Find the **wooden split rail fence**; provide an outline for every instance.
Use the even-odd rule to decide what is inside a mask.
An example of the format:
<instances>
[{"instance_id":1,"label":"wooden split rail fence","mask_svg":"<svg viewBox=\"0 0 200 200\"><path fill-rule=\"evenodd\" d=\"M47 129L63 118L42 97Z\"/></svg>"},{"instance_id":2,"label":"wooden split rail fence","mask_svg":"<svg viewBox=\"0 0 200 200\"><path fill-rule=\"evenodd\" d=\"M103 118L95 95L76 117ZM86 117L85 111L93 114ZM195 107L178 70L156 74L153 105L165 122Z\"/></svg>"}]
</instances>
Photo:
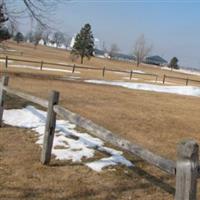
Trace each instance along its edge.
<instances>
[{"instance_id":1,"label":"wooden split rail fence","mask_svg":"<svg viewBox=\"0 0 200 200\"><path fill-rule=\"evenodd\" d=\"M41 163L47 165L50 161L53 141L56 124L56 115L58 115L64 119L69 121L82 128L83 128L92 134L111 144L131 153L134 155L139 157L148 163L154 166L167 173L176 177L176 187L175 200L197 200L197 180L200 174L199 171L199 146L196 141L192 140L188 140L182 141L178 144L177 153L177 161L175 162L158 155L144 148L137 144L135 144L118 136L118 135L96 124L90 120L68 110L62 106L58 105L59 101L59 92L55 91L52 91L49 97L48 101L31 95L8 87L9 79L7 75L2 78L0 89L0 128L2 125L3 113L5 102L5 98L7 93L12 94L29 101L39 105L47 109L47 116L41 158Z\"/></svg>"},{"instance_id":2,"label":"wooden split rail fence","mask_svg":"<svg viewBox=\"0 0 200 200\"><path fill-rule=\"evenodd\" d=\"M109 72L114 72L128 74L131 81L134 75L146 76L153 77L155 80L156 81L158 80L158 76L157 74L145 73L140 73L133 70L120 70L103 67L97 67L83 66L72 64L65 64L53 63L41 61L36 61L26 60L20 59L10 58L7 56L5 57L1 57L0 59L5 60L5 68L8 68L9 66L9 61L14 61L21 62L32 63L40 65L40 69L42 72L44 65L57 66L63 67L70 68L72 69L72 73L74 73L76 69L89 70L94 70L102 72L102 76L105 77L106 73L106 71Z\"/></svg>"},{"instance_id":3,"label":"wooden split rail fence","mask_svg":"<svg viewBox=\"0 0 200 200\"><path fill-rule=\"evenodd\" d=\"M164 74L163 79L163 84L165 84L167 78L168 79L172 79L185 81L185 85L188 86L189 84L189 82L195 82L200 84L200 80L196 80L187 78L177 77L173 76L169 76Z\"/></svg>"}]
</instances>

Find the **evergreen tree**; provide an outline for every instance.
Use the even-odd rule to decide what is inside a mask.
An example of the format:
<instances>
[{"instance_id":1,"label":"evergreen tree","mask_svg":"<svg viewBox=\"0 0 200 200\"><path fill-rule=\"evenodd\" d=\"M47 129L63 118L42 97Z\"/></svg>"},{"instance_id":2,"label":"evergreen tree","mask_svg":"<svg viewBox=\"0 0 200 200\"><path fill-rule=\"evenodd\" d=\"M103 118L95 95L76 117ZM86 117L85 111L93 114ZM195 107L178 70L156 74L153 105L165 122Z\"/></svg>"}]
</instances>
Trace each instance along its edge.
<instances>
[{"instance_id":1,"label":"evergreen tree","mask_svg":"<svg viewBox=\"0 0 200 200\"><path fill-rule=\"evenodd\" d=\"M24 41L24 37L22 33L20 32L19 32L15 35L14 39L18 44L23 41Z\"/></svg>"},{"instance_id":2,"label":"evergreen tree","mask_svg":"<svg viewBox=\"0 0 200 200\"><path fill-rule=\"evenodd\" d=\"M92 55L93 57L94 47L94 38L92 33L90 24L85 24L85 25L80 31L80 33L78 33L75 39L75 42L71 53L73 54L81 57L81 65L83 62L84 57L87 57L89 60Z\"/></svg>"},{"instance_id":3,"label":"evergreen tree","mask_svg":"<svg viewBox=\"0 0 200 200\"><path fill-rule=\"evenodd\" d=\"M173 57L170 62L169 64L169 68L174 69L179 69L178 63L178 59L175 57Z\"/></svg>"}]
</instances>

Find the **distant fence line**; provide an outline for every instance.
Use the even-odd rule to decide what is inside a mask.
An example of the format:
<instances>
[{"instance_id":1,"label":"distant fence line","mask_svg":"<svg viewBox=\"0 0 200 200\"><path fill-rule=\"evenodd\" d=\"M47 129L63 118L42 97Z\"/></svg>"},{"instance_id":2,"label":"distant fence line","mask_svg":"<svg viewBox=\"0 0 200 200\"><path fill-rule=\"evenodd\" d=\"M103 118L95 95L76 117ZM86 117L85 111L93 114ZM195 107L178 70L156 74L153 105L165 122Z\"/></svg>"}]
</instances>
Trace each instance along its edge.
<instances>
[{"instance_id":1,"label":"distant fence line","mask_svg":"<svg viewBox=\"0 0 200 200\"><path fill-rule=\"evenodd\" d=\"M195 82L200 83L200 80L196 80L192 79L179 77L173 76L169 76L164 74L163 79L163 84L165 84L167 78L168 79L172 79L181 80L185 81L185 85L188 86L189 84L189 80L191 82Z\"/></svg>"},{"instance_id":2,"label":"distant fence line","mask_svg":"<svg viewBox=\"0 0 200 200\"><path fill-rule=\"evenodd\" d=\"M115 69L103 67L97 67L83 66L75 64L64 64L48 62L40 61L24 60L22 59L10 58L7 56L5 57L0 57L0 59L5 60L5 68L8 68L9 66L9 61L13 61L31 63L38 64L42 72L44 65L50 65L63 67L70 68L72 73L74 73L76 69L90 70L94 70L102 72L102 76L105 77L106 73L106 71L109 72L114 72L128 74L129 76L129 78L131 81L134 75L147 76L154 77L156 83L158 80L158 76L157 74L149 73L140 73L133 70L127 70ZM166 81L166 79L172 79L181 80L185 81L185 85L188 86L189 84L189 82L193 82L200 83L200 80L191 79L187 77L188 78L185 78L173 76L165 75L164 73L163 77L162 82L164 85Z\"/></svg>"},{"instance_id":3,"label":"distant fence line","mask_svg":"<svg viewBox=\"0 0 200 200\"><path fill-rule=\"evenodd\" d=\"M196 141L192 140L188 140L182 141L178 144L177 153L177 161L175 162L160 156L140 146L122 138L108 130L96 124L90 120L70 111L63 107L58 105L59 101L59 92L55 91L50 92L49 101L22 92L8 87L9 80L9 76L4 76L1 83L0 88L0 127L2 127L2 123L5 100L6 94L9 93L17 96L39 105L47 109L47 116L44 134L43 144L41 156L41 162L46 165L50 163L52 147L56 124L56 116L57 114L64 119L69 121L82 128L88 131L92 134L102 139L106 142L108 142L125 150L141 158L148 163L152 165L157 167L163 171L171 175L176 176L176 187L175 200L196 200L197 196L197 180L200 175L199 168L199 146Z\"/></svg>"},{"instance_id":4,"label":"distant fence line","mask_svg":"<svg viewBox=\"0 0 200 200\"><path fill-rule=\"evenodd\" d=\"M21 62L32 63L40 65L40 69L42 72L44 65L49 65L58 66L62 67L71 68L72 72L73 73L74 73L76 69L94 70L101 71L103 78L106 74L106 70L108 72L113 72L124 73L129 75L130 80L132 79L134 75L147 76L154 77L155 81L159 80L158 79L158 75L157 74L147 73L142 73L136 72L133 70L119 70L110 68L102 67L97 67L83 66L75 64L65 64L55 63L40 61L24 60L22 59L10 58L7 56L5 57L0 57L0 59L5 60L5 68L8 68L9 66L9 62L7 61L16 61Z\"/></svg>"}]
</instances>

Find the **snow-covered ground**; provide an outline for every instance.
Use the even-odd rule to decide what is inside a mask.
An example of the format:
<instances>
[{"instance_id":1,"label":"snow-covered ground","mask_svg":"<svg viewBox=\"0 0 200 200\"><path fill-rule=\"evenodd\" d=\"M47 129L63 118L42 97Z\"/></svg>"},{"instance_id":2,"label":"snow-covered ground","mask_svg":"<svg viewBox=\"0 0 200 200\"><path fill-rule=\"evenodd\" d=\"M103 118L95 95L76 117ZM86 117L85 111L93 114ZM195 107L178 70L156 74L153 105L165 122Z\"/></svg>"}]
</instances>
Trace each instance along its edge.
<instances>
[{"instance_id":1,"label":"snow-covered ground","mask_svg":"<svg viewBox=\"0 0 200 200\"><path fill-rule=\"evenodd\" d=\"M188 86L168 86L142 83L123 82L117 81L112 81L94 80L86 80L85 82L97 84L111 85L115 86L119 86L124 87L129 89L140 90L150 91L157 92L166 93L170 93L182 95L195 96L200 96L200 87Z\"/></svg>"},{"instance_id":2,"label":"snow-covered ground","mask_svg":"<svg viewBox=\"0 0 200 200\"><path fill-rule=\"evenodd\" d=\"M103 168L107 166L111 166L121 164L130 167L134 165L124 157L122 152L105 146L103 141L86 133L77 131L75 125L67 121L63 120L57 120L56 124L56 128L53 145L52 152L56 159L63 160L70 160L73 162L78 163L82 162L83 157L84 160L95 156L95 152L98 151L105 153L105 157L97 160L91 161L84 161L84 164L95 171L100 172ZM38 139L36 143L42 146L45 127L46 116L46 112L39 110L32 106L28 106L22 109L17 109L5 110L3 117L4 123L12 126L19 127L27 128L31 129L37 133Z\"/></svg>"},{"instance_id":3,"label":"snow-covered ground","mask_svg":"<svg viewBox=\"0 0 200 200\"><path fill-rule=\"evenodd\" d=\"M5 63L5 59L0 59L1 64L2 63ZM8 60L8 63L13 63L13 61Z\"/></svg>"},{"instance_id":4,"label":"snow-covered ground","mask_svg":"<svg viewBox=\"0 0 200 200\"><path fill-rule=\"evenodd\" d=\"M138 78L136 78L132 77L131 80L135 80L136 81L140 79ZM128 80L130 80L130 77L123 77L123 79Z\"/></svg>"},{"instance_id":5,"label":"snow-covered ground","mask_svg":"<svg viewBox=\"0 0 200 200\"><path fill-rule=\"evenodd\" d=\"M200 75L200 72L194 70L184 69L173 69L174 72L177 72L187 74L196 75ZM161 69L166 70L172 71L171 70L171 68L165 67L161 67Z\"/></svg>"},{"instance_id":6,"label":"snow-covered ground","mask_svg":"<svg viewBox=\"0 0 200 200\"><path fill-rule=\"evenodd\" d=\"M153 83L157 84L155 83L159 84L157 83L162 84L163 84L163 81L160 81L152 80L147 82ZM166 84L170 85L174 85L174 83L165 81L165 86Z\"/></svg>"},{"instance_id":7,"label":"snow-covered ground","mask_svg":"<svg viewBox=\"0 0 200 200\"><path fill-rule=\"evenodd\" d=\"M141 70L132 70L133 74L134 73L144 74L145 72ZM127 73L121 72L114 72L114 73L123 75L127 75Z\"/></svg>"},{"instance_id":8,"label":"snow-covered ground","mask_svg":"<svg viewBox=\"0 0 200 200\"><path fill-rule=\"evenodd\" d=\"M33 66L27 65L17 65L11 64L13 65L9 65L9 67L18 68L24 68L29 69L40 70L40 67ZM42 70L49 71L63 72L68 73L72 73L72 70L67 70L63 69L55 68L42 67ZM81 73L78 71L74 71L74 73Z\"/></svg>"}]
</instances>

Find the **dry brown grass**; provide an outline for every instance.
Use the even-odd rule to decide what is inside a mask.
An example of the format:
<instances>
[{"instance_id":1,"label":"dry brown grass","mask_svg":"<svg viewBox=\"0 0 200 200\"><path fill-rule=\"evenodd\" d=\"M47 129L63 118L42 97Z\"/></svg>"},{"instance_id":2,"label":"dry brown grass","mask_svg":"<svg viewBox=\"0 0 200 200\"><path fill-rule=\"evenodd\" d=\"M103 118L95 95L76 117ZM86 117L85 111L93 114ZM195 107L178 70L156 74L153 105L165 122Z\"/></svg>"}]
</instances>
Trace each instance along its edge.
<instances>
[{"instance_id":1,"label":"dry brown grass","mask_svg":"<svg viewBox=\"0 0 200 200\"><path fill-rule=\"evenodd\" d=\"M174 191L173 187L174 181L167 175L153 168L149 169L149 166L137 158L131 157L130 158L136 166L132 169L130 169L120 166L113 168L107 169L100 173L94 172L82 164L73 164L69 162L63 162L52 159L50 166L42 166L39 161L41 150L39 146L35 144L36 137L33 131L26 129L5 126L0 129L0 184L0 199L5 200L17 200L28 199L47 200L45 199L62 200L66 199L73 200L108 200L147 199L145 200L162 199L169 200L173 199ZM6 108L19 108L27 103L19 98L9 97L6 101ZM150 170L151 174L147 171Z\"/></svg>"},{"instance_id":2,"label":"dry brown grass","mask_svg":"<svg viewBox=\"0 0 200 200\"><path fill-rule=\"evenodd\" d=\"M48 98L48 93L52 90L57 90L61 92L60 104L67 108L84 116L127 139L146 147L158 154L172 159L176 159L176 145L183 138L193 138L200 142L200 134L199 136L200 125L199 120L200 116L199 109L200 109L199 98L179 95L165 94L133 90L117 87L90 84L79 81L59 81L43 79L35 79L11 76L10 86L27 92L46 99ZM120 167L115 171L106 170L102 173L98 174L81 165L72 165L68 163L61 163L53 160L51 167L45 167L40 165L39 160L40 150L38 146L34 144L35 140L34 135L27 130L8 127L4 127L0 132L0 160L1 164L0 177L0 198L5 199L106 199L173 199L173 190L170 185L174 186L174 181L175 180L135 158L130 157L136 165L135 169L130 170ZM45 47L39 47L33 54L33 48L29 45L20 45L19 49L23 51L25 56L35 59L45 58L49 61L59 61L63 62L67 60L66 52L59 50L60 54L56 50ZM115 67L123 65L123 67L129 69L135 66L128 63L95 59L89 61L95 66L101 66L102 62L107 62L107 66ZM7 101L11 107L25 106L27 102L19 102L12 98ZM150 72L154 70L162 76L163 70L142 66L141 69ZM96 77L98 73L88 72L83 75L82 79ZM38 72L26 70L27 73L55 75L55 73ZM107 74L108 79L118 79L111 74ZM23 69L16 69L17 72L24 73ZM178 75L173 72L166 72ZM198 78L193 75L192 78ZM162 180L166 183L171 184L164 184Z\"/></svg>"},{"instance_id":3,"label":"dry brown grass","mask_svg":"<svg viewBox=\"0 0 200 200\"><path fill-rule=\"evenodd\" d=\"M183 138L193 138L200 141L200 134L199 136L200 125L199 121L200 115L199 111L200 106L198 97L193 97L177 95L157 93L133 90L117 87L91 84L80 82L43 80L23 78L16 78L12 77L10 82L10 86L47 99L48 97L48 93L52 90L57 90L61 93L60 104L75 112L79 113L84 116L105 127L110 130L119 134L125 138L138 143L162 155L175 158L176 144Z\"/></svg>"},{"instance_id":4,"label":"dry brown grass","mask_svg":"<svg viewBox=\"0 0 200 200\"><path fill-rule=\"evenodd\" d=\"M30 60L52 62L57 63L74 64L80 64L80 60L72 61L69 52L64 50L42 46L38 45L36 50L32 44L23 43L18 45L14 42L9 41L6 44L9 48L17 50L16 52L7 53L10 57L15 58L26 59ZM159 75L158 81L162 81L164 74L171 76L176 76L184 78L188 78L198 80L200 80L200 76L192 75L187 75L179 72L166 70L162 70L158 67L143 64L138 68L134 63L97 58L93 58L90 60L85 59L84 67L85 64L86 66L99 67L103 68L104 66L107 68L130 70L141 70L147 73L151 73ZM80 70L77 71L81 71L81 74L75 74L75 76L79 76L84 79L102 79L102 71ZM111 80L124 80L124 77L129 77L129 75L106 72L104 79ZM71 73L52 72L46 71L42 72L28 69L26 72L33 73L37 73L56 74L62 76L68 77L72 75ZM150 81L155 80L155 78L146 76L138 75L133 75L133 77L138 78L137 82L146 82ZM176 80L172 79L167 79L167 81L180 85L185 85L185 81ZM10 68L9 71L17 71L24 72L25 69ZM29 64L20 62L16 62L13 64L24 64L29 65L38 66L40 65L34 64ZM191 85L200 85L200 83L190 82ZM1 64L0 70L4 70L4 64ZM57 66L51 66L45 65L45 67L55 67ZM57 67L59 68L64 69L63 67ZM64 68L70 70L70 68ZM5 56L6 54L1 55Z\"/></svg>"},{"instance_id":5,"label":"dry brown grass","mask_svg":"<svg viewBox=\"0 0 200 200\"><path fill-rule=\"evenodd\" d=\"M5 127L1 129L0 136L0 153L1 157L0 184L0 199L5 200L44 200L48 199L57 200L63 200L67 199L72 200L125 200L145 199L147 200L160 199L173 199L173 190L170 185L162 183L162 179L168 179L166 175L162 175L160 178L156 178L141 169L136 167L135 170L127 169L118 166L115 171L111 170L106 170L101 173L97 173L82 165L60 162L53 160L50 166L46 167L41 165L39 161L40 154L40 150L39 146L34 144L35 140L35 137L33 132L23 129Z\"/></svg>"}]
</instances>

